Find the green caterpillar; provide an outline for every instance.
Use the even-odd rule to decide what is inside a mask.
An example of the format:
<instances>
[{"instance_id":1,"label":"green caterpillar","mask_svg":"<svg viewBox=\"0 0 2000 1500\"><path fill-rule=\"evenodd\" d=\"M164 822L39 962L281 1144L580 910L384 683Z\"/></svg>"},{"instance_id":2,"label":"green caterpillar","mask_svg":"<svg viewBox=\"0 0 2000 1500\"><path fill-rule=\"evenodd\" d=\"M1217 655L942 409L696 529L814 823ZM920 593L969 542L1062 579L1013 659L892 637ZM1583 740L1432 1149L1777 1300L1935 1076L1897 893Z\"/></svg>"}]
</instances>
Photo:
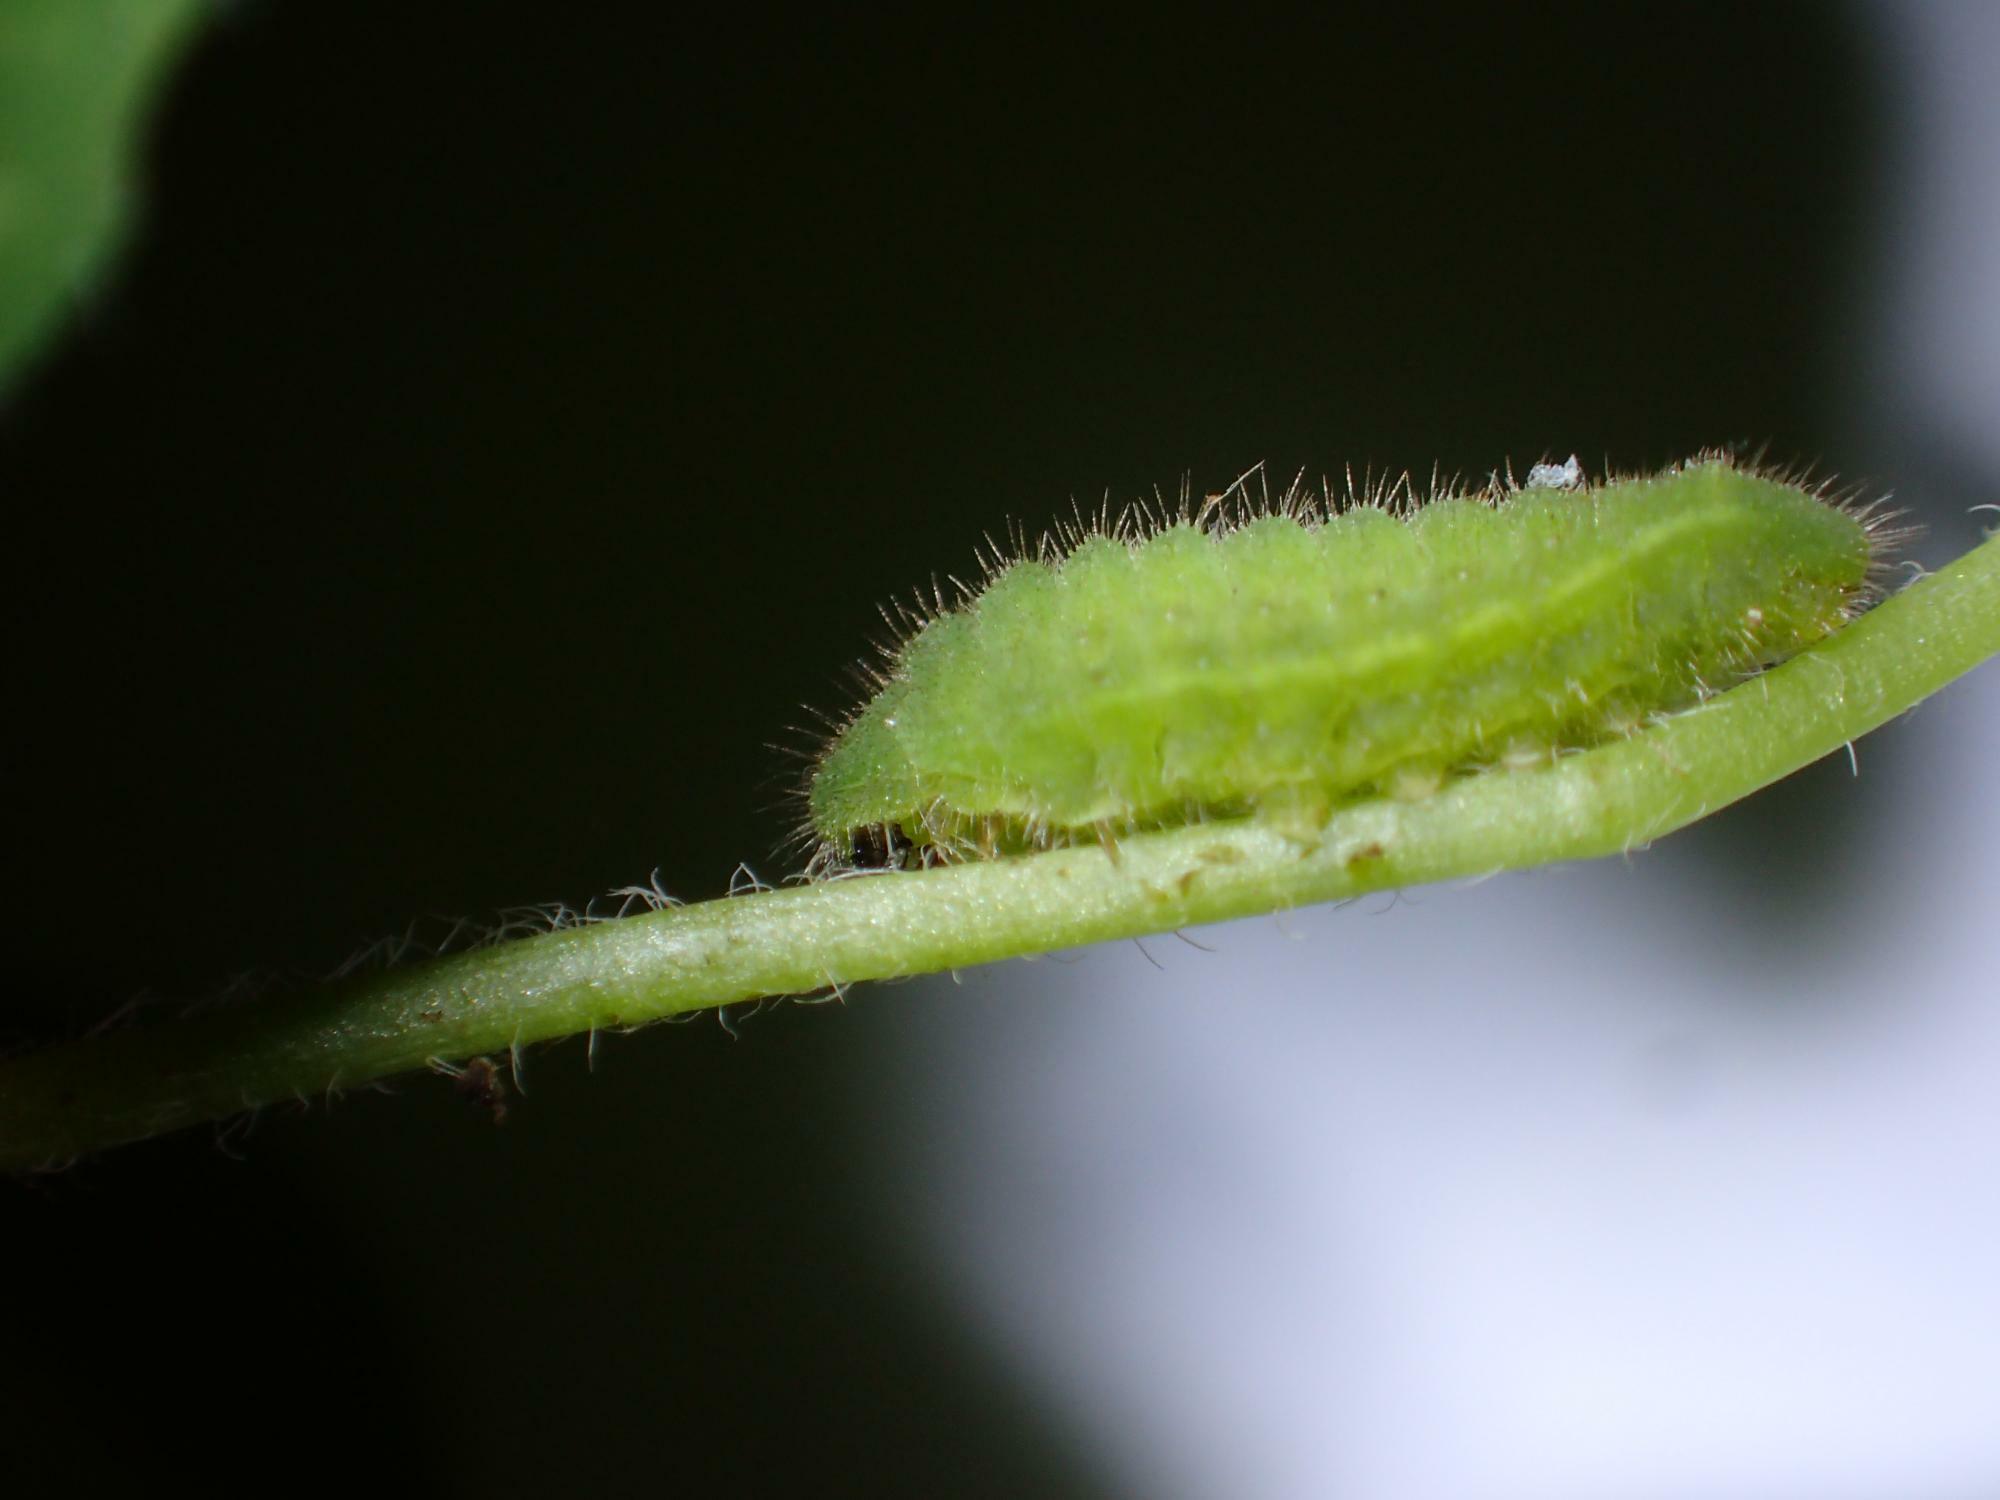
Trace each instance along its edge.
<instances>
[{"instance_id":1,"label":"green caterpillar","mask_svg":"<svg viewBox=\"0 0 2000 1500\"><path fill-rule=\"evenodd\" d=\"M1650 477L1583 485L1575 464L1537 467L1528 482L1409 505L1406 487L1336 504L1295 491L1259 512L1232 515L1218 496L1197 513L1068 531L1061 546L990 566L985 587L958 607L921 616L819 758L807 794L816 873L1000 855L1128 832L1248 814L1309 828L1353 798L1422 795L1451 775L1528 765L1629 732L1814 643L1871 603L1888 535L1883 518L1710 454Z\"/></svg>"}]
</instances>

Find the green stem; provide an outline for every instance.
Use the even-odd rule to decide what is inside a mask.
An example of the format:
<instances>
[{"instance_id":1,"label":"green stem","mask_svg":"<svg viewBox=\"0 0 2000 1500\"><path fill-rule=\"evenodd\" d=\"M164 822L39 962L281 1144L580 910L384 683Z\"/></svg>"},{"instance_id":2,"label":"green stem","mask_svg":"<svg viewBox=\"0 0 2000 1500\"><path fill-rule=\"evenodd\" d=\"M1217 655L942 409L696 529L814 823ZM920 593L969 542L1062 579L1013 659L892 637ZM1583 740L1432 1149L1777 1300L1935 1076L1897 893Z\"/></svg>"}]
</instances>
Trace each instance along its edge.
<instances>
[{"instance_id":1,"label":"green stem","mask_svg":"<svg viewBox=\"0 0 2000 1500\"><path fill-rule=\"evenodd\" d=\"M0 1167L31 1167L272 1102L318 1097L447 1058L460 1058L762 996L800 993L1196 925L1374 891L1631 850L1753 792L1892 718L2000 651L2000 537L1994 538L1795 660L1660 726L1540 769L1463 778L1424 802L1370 801L1344 809L1311 841L1253 820L1220 822L1125 838L1114 856L1093 846L767 892L575 928L297 994L34 1052L0 1065Z\"/></svg>"}]
</instances>

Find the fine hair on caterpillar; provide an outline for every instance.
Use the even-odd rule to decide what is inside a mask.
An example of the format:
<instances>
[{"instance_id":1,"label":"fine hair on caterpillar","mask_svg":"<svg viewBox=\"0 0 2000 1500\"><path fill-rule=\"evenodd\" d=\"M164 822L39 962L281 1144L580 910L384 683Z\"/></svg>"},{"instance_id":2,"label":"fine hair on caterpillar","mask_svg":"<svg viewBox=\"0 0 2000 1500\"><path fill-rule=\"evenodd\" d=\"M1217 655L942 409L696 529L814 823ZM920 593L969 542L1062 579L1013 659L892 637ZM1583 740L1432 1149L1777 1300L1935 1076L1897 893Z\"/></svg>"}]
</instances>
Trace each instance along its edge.
<instances>
[{"instance_id":1,"label":"fine hair on caterpillar","mask_svg":"<svg viewBox=\"0 0 2000 1500\"><path fill-rule=\"evenodd\" d=\"M834 727L803 793L814 876L909 868L1079 843L1115 844L1133 831L1252 816L1309 839L1338 806L1369 797L1422 798L1456 775L1521 773L1683 710L1828 636L1880 597L1897 531L1893 512L1712 451L1652 475L1587 480L1574 458L1463 492L1435 485L1421 498L1407 479L1252 498L1241 480L1220 494L1075 518L1034 541L1017 530L979 556L984 578L884 610L895 636L865 673L869 696Z\"/></svg>"}]
</instances>

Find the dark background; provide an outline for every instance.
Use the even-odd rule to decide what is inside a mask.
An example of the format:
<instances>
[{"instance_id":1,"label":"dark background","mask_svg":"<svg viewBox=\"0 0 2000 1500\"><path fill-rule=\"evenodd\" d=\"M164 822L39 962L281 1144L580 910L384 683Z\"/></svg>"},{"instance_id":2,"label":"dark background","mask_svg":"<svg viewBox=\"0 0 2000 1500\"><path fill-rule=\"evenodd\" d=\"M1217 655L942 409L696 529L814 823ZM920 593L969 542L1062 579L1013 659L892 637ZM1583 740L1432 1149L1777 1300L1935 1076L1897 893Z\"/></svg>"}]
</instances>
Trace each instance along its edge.
<instances>
[{"instance_id":1,"label":"dark background","mask_svg":"<svg viewBox=\"0 0 2000 1500\"><path fill-rule=\"evenodd\" d=\"M1857 364L1877 98L1849 14L1826 6L1369 9L1280 30L1231 11L1203 32L1028 15L976 33L922 11L829 19L674 20L654 5L264 3L229 6L184 57L146 143L148 211L121 268L0 417L0 488L13 518L16 986L0 1024L12 1044L72 1034L132 997L199 1000L241 976L326 968L415 917L587 896L648 875L688 900L721 893L737 861L782 876L802 704L838 708L887 596L970 561L982 530L1243 471L1488 470L1576 452L1591 466L1648 467L1721 442L1857 472L1843 372ZM9 1460L100 1483L183 1473L263 1487L314 1474L492 1496L582 1485L683 1494L1097 1494L1062 1425L942 1312L871 1229L866 1062L917 994L878 989L837 1008L767 1010L734 1042L711 1020L608 1043L591 1078L576 1045L531 1056L528 1094L498 1132L430 1079L304 1117L275 1112L226 1151L197 1131L0 1189L0 1232L17 1287L0 1414ZM1730 871L1786 858L1768 828L1814 807L1812 772L1702 839Z\"/></svg>"}]
</instances>

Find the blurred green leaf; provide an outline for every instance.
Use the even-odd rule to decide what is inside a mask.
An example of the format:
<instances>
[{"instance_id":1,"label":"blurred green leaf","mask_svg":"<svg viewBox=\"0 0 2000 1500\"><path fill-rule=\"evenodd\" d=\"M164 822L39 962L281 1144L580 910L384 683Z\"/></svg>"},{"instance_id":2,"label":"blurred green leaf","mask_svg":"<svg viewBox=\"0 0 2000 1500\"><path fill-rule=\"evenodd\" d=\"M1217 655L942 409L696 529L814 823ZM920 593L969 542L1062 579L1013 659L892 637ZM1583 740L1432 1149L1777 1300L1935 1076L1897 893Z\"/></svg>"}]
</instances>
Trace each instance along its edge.
<instances>
[{"instance_id":1,"label":"blurred green leaf","mask_svg":"<svg viewBox=\"0 0 2000 1500\"><path fill-rule=\"evenodd\" d=\"M134 129L152 96L153 86L201 6L201 0L0 0L0 390L60 325L64 312L115 252L130 214L135 160Z\"/></svg>"}]
</instances>

